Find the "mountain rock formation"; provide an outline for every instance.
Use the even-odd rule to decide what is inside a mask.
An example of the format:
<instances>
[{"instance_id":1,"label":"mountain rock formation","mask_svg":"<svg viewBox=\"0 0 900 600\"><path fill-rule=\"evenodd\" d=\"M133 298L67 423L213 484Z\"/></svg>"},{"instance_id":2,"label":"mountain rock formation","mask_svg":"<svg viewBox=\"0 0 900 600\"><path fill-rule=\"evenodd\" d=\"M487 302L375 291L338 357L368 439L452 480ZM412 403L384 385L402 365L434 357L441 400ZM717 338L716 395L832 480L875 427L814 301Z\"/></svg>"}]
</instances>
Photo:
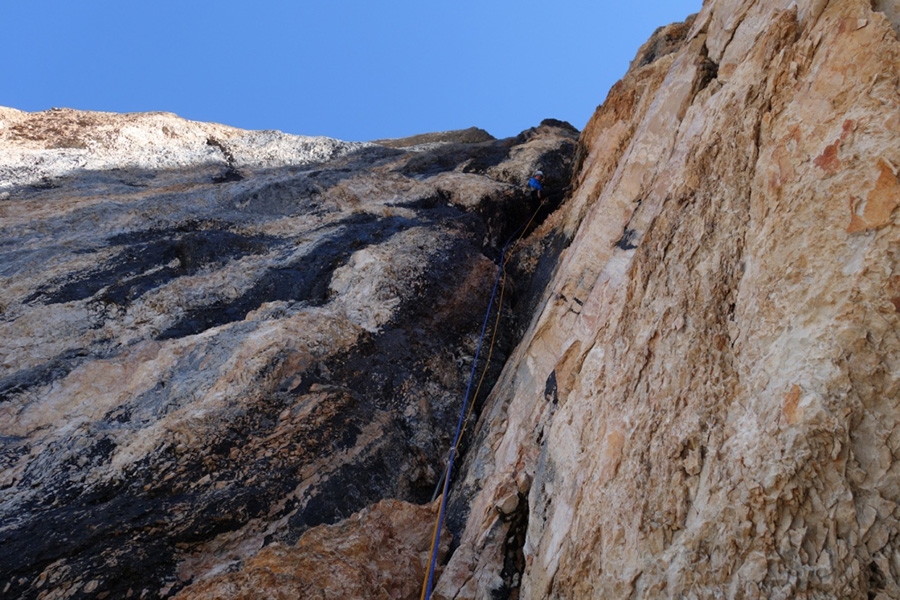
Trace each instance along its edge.
<instances>
[{"instance_id":1,"label":"mountain rock formation","mask_svg":"<svg viewBox=\"0 0 900 600\"><path fill-rule=\"evenodd\" d=\"M400 546L422 529L430 542L432 508L405 507L397 501L428 505L440 475L499 260L497 247L537 206L524 192L523 182L538 165L562 183L569 179L578 131L553 121L507 140L495 140L478 129L375 144L357 144L188 122L168 114L117 115L60 110L29 114L3 108L0 117L0 544L0 596L7 598L165 598L192 582L264 560L257 550L293 546L305 531L348 531L337 522L388 498L363 521L384 534L381 542L359 547ZM396 580L417 590L423 569L417 555L396 551ZM509 302L488 377L495 378L517 330Z\"/></svg>"},{"instance_id":2,"label":"mountain rock formation","mask_svg":"<svg viewBox=\"0 0 900 600\"><path fill-rule=\"evenodd\" d=\"M357 145L184 122L170 115L0 112L0 395L0 582L3 597L418 598L437 504L431 502L499 259L498 248L534 210L520 190L525 176L539 164L562 188L571 174L572 193L516 247L509 264L515 286L488 375L492 383L454 482L434 598L900 598L900 7L895 0L706 0L699 15L655 32L581 134L552 120L511 140L491 140L478 130Z\"/></svg>"},{"instance_id":3,"label":"mountain rock formation","mask_svg":"<svg viewBox=\"0 0 900 600\"><path fill-rule=\"evenodd\" d=\"M786 0L707 0L696 18L655 33L581 134L575 194L545 226L572 238L521 344L511 357L480 419L478 437L456 489L455 507L465 520L464 532L434 595L441 598L751 598L899 598L900 594L900 232L897 207L900 203L900 21L897 2Z\"/></svg>"}]
</instances>

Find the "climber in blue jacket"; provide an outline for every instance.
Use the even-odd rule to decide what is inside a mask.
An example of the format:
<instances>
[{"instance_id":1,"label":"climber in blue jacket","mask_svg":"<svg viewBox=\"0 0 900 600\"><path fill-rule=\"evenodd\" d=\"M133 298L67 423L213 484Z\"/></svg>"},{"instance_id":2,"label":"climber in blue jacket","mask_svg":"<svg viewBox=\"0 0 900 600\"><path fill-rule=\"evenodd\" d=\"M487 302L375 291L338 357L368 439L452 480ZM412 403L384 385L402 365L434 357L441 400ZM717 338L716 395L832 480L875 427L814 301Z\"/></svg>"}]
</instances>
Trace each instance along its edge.
<instances>
[{"instance_id":1,"label":"climber in blue jacket","mask_svg":"<svg viewBox=\"0 0 900 600\"><path fill-rule=\"evenodd\" d=\"M543 186L543 172L538 169L528 181L528 186L531 191L532 196L539 200L543 203L547 201L547 194Z\"/></svg>"}]
</instances>

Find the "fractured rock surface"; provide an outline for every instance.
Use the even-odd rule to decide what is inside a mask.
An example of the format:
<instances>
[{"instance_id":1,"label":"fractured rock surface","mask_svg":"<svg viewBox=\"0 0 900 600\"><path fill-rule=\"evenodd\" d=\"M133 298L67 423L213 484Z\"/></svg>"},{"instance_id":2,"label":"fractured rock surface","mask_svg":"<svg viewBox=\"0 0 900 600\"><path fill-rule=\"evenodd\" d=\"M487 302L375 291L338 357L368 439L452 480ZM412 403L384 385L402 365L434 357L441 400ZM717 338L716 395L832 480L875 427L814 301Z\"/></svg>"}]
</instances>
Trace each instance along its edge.
<instances>
[{"instance_id":1,"label":"fractured rock surface","mask_svg":"<svg viewBox=\"0 0 900 600\"><path fill-rule=\"evenodd\" d=\"M489 140L478 129L364 145L187 123L168 115L103 115L58 111L35 115L2 108L0 202L0 444L0 568L10 597L284 597L299 593L353 597L415 597L424 566L429 501L460 397L500 245L531 212L520 186L536 165L564 186L574 133L553 121L512 140ZM524 322L506 322L490 394L454 486L447 525L454 538L434 598L900 598L900 167L900 12L894 0L707 0L698 16L654 33L579 137L572 197L537 228L511 260L516 271L533 277L516 288ZM375 547L396 559L385 565Z\"/></svg>"},{"instance_id":2,"label":"fractured rock surface","mask_svg":"<svg viewBox=\"0 0 900 600\"><path fill-rule=\"evenodd\" d=\"M191 584L239 568L264 547L290 548L309 530L338 522L386 498L428 504L440 473L497 267L495 241L507 237L534 208L522 189L530 171L539 166L561 182L567 181L578 131L553 121L504 141L469 134L385 145L349 143L189 122L167 114L117 115L61 110L30 114L5 108L0 111L0 582L3 598L164 598ZM490 369L494 378L514 338L505 333Z\"/></svg>"},{"instance_id":3,"label":"fractured rock surface","mask_svg":"<svg viewBox=\"0 0 900 600\"><path fill-rule=\"evenodd\" d=\"M696 19L661 30L644 48L582 133L574 198L540 230L574 236L524 338L511 357L481 417L476 447L469 453L454 504L465 529L434 596L441 598L895 598L900 596L900 218L900 54L896 2L707 0Z\"/></svg>"},{"instance_id":4,"label":"fractured rock surface","mask_svg":"<svg viewBox=\"0 0 900 600\"><path fill-rule=\"evenodd\" d=\"M176 596L176 600L212 600L224 598L235 600L318 598L328 599L363 598L391 600L415 600L419 597L432 542L433 523L439 506L418 506L394 500L385 500L335 525L321 525L309 530L292 546L276 543L267 546L244 564L240 571L216 576L188 587ZM446 554L448 542L443 541L440 559Z\"/></svg>"}]
</instances>

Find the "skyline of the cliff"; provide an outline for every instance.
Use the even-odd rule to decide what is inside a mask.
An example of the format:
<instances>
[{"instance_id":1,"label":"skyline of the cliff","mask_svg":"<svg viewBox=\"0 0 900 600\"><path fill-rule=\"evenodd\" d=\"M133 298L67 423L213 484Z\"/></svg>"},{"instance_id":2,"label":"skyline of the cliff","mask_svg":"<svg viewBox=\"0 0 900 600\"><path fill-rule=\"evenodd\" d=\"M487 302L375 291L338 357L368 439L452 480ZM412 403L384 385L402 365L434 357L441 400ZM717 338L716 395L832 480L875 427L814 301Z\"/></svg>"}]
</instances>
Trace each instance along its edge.
<instances>
[{"instance_id":1,"label":"skyline of the cliff","mask_svg":"<svg viewBox=\"0 0 900 600\"><path fill-rule=\"evenodd\" d=\"M288 5L267 1L249 8L235 2L220 3L215 12L204 6L161 2L150 6L105 2L92 3L89 7L54 0L46 3L18 3L5 8L6 33L0 41L0 49L17 60L6 62L0 105L32 112L58 107L123 113L153 111L173 112L186 119L257 130L273 129L299 135L323 135L353 142L478 126L501 139L553 116L581 128L613 83L623 75L638 48L655 29L699 11L702 0L646 1L638 12L624 5L580 1L550 8L533 2L427 4L403 2L378 5L362 2Z\"/></svg>"}]
</instances>

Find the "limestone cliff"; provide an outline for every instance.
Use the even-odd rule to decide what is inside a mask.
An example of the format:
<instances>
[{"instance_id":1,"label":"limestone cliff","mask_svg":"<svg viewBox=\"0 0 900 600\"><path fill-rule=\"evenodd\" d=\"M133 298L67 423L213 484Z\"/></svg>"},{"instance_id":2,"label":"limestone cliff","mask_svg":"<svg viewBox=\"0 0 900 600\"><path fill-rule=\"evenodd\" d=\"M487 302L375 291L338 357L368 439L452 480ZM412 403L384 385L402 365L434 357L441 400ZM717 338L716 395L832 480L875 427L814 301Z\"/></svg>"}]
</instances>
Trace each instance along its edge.
<instances>
[{"instance_id":1,"label":"limestone cliff","mask_svg":"<svg viewBox=\"0 0 900 600\"><path fill-rule=\"evenodd\" d=\"M900 598L900 119L900 7L895 0L707 0L698 16L655 32L582 132L573 158L572 129L551 121L512 140L493 140L476 130L364 145L191 123L166 115L102 115L62 110L33 115L0 108L0 428L0 592L5 597L269 597L416 598L427 557L432 488L439 475L497 260L497 247L531 211L520 185L537 164L564 186L574 163L571 196L518 247L512 259L520 321L507 314L490 378L496 380L454 483L436 598Z\"/></svg>"},{"instance_id":2,"label":"limestone cliff","mask_svg":"<svg viewBox=\"0 0 900 600\"><path fill-rule=\"evenodd\" d=\"M538 234L572 237L522 343L512 355L480 420L477 447L467 458L453 505L464 531L434 596L446 598L900 598L900 228L897 208L900 203L900 23L897 2L860 0L707 0L695 19L656 32L581 135L575 194Z\"/></svg>"},{"instance_id":3,"label":"limestone cliff","mask_svg":"<svg viewBox=\"0 0 900 600\"><path fill-rule=\"evenodd\" d=\"M559 181L568 181L578 131L553 121L504 141L474 129L378 144L358 144L189 122L169 114L108 114L61 110L30 114L3 108L0 113L0 595L4 598L152 598L169 596L186 586L245 566L252 573L282 556L308 564L304 549L321 554L322 541L361 530L342 520L368 508L354 519L374 538L341 544L335 556L379 548L386 554L358 578L286 578L284 585L312 589L382 589L389 595L419 588L432 511L398 502L428 504L440 474L473 356L481 320L498 267L497 246L535 207L522 185L538 165ZM494 379L513 342L514 321L508 307L497 351L487 368Z\"/></svg>"}]
</instances>

